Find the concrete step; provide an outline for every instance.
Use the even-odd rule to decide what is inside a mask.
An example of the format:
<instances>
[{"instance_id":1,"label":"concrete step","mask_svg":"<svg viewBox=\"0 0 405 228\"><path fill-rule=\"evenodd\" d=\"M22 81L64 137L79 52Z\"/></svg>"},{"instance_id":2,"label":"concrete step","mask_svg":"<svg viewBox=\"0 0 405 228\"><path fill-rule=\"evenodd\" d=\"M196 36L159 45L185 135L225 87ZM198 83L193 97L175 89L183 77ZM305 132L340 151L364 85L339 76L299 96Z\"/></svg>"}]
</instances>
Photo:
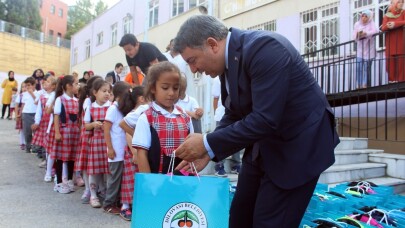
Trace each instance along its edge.
<instances>
[{"instance_id":1,"label":"concrete step","mask_svg":"<svg viewBox=\"0 0 405 228\"><path fill-rule=\"evenodd\" d=\"M394 189L394 193L397 194L401 193L405 193L405 179L395 178L387 176L383 177L366 179L365 181L369 181L374 183L378 185L392 186Z\"/></svg>"},{"instance_id":2,"label":"concrete step","mask_svg":"<svg viewBox=\"0 0 405 228\"><path fill-rule=\"evenodd\" d=\"M386 163L387 165L387 175L393 177L398 178L405 179L405 155L396 154L384 153L380 153L376 154L369 154L369 161L373 162L382 163Z\"/></svg>"},{"instance_id":3,"label":"concrete step","mask_svg":"<svg viewBox=\"0 0 405 228\"><path fill-rule=\"evenodd\" d=\"M335 161L334 165L354 164L363 163L367 163L369 160L368 155L370 154L379 153L383 153L384 151L385 150L367 149L357 149L355 150L335 150Z\"/></svg>"},{"instance_id":4,"label":"concrete step","mask_svg":"<svg viewBox=\"0 0 405 228\"><path fill-rule=\"evenodd\" d=\"M361 163L357 164L334 165L329 168L322 173L320 177L318 182L327 184L351 181L380 177L385 176L386 164L378 163Z\"/></svg>"},{"instance_id":5,"label":"concrete step","mask_svg":"<svg viewBox=\"0 0 405 228\"><path fill-rule=\"evenodd\" d=\"M344 137L340 137L340 143L336 146L335 150L344 150L363 149L367 149L368 145L368 139L366 138L360 138Z\"/></svg>"}]
</instances>

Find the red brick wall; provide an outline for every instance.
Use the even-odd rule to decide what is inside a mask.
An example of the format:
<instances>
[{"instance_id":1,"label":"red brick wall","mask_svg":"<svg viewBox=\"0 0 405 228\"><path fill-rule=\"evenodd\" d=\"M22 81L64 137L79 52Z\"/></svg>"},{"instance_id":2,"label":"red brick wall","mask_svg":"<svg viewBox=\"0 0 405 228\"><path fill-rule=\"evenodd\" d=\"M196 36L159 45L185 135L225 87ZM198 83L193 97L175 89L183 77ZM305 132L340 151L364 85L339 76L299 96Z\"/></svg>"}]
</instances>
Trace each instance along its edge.
<instances>
[{"instance_id":1,"label":"red brick wall","mask_svg":"<svg viewBox=\"0 0 405 228\"><path fill-rule=\"evenodd\" d=\"M68 5L65 3L61 1L57 0L39 0L39 2L42 2L42 8L40 3L40 16L41 14L43 24L42 25L42 32L47 36L49 35L49 31L52 30L54 31L53 34L56 37L60 32L62 39L65 36L67 28L67 21ZM51 12L51 6L53 5L55 6L55 10L53 14ZM60 8L63 12L62 16L63 17L59 16L59 12Z\"/></svg>"}]
</instances>

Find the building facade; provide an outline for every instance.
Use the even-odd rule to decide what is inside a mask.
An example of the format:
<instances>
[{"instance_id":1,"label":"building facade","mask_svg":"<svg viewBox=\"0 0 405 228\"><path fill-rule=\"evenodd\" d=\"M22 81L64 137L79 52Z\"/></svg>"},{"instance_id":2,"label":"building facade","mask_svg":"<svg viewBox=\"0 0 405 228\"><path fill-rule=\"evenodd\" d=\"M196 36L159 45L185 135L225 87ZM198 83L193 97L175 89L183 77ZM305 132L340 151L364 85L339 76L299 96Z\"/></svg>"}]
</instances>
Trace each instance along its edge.
<instances>
[{"instance_id":1,"label":"building facade","mask_svg":"<svg viewBox=\"0 0 405 228\"><path fill-rule=\"evenodd\" d=\"M68 5L60 0L39 0L40 13L42 20L42 26L41 30L45 35L45 37L49 37L51 39L58 37L63 39L67 31L67 27Z\"/></svg>"},{"instance_id":2,"label":"building facade","mask_svg":"<svg viewBox=\"0 0 405 228\"><path fill-rule=\"evenodd\" d=\"M181 24L189 17L196 14L208 14L218 17L229 27L237 27L243 29L256 29L274 31L287 37L301 54L309 53L341 43L352 40L353 25L360 19L360 15L363 10L369 9L373 12L376 25L381 26L382 18L388 7L390 0L323 0L316 1L306 0L301 1L289 0L156 0L141 1L122 0L115 5L72 37L71 60L71 69L81 72L91 69L101 76L112 69L117 61L126 64L124 51L118 45L122 36L127 33L132 33L141 41L154 43L163 53L170 40L174 38ZM212 115L212 99L210 95L210 80L205 77L196 76L196 84L196 91L194 95L203 107L208 115ZM379 41L377 49L383 54L383 41ZM331 51L323 55L336 57L337 53ZM344 55L355 55L354 50L350 50Z\"/></svg>"}]
</instances>

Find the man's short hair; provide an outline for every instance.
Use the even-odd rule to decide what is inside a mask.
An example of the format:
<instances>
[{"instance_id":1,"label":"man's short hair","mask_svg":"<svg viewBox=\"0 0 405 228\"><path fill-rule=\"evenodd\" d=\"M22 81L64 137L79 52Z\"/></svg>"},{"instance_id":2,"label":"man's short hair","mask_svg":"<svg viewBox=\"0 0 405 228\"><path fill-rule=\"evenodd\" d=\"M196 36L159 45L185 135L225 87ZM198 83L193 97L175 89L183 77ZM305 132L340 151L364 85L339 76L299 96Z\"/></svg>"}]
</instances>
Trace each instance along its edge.
<instances>
[{"instance_id":1,"label":"man's short hair","mask_svg":"<svg viewBox=\"0 0 405 228\"><path fill-rule=\"evenodd\" d=\"M123 67L123 64L122 63L118 63L115 65L115 69L121 67Z\"/></svg>"},{"instance_id":2,"label":"man's short hair","mask_svg":"<svg viewBox=\"0 0 405 228\"><path fill-rule=\"evenodd\" d=\"M132 34L125 34L121 39L121 40L119 44L120 47L124 47L125 45L130 44L134 46L138 43L138 41L136 37Z\"/></svg>"}]
</instances>

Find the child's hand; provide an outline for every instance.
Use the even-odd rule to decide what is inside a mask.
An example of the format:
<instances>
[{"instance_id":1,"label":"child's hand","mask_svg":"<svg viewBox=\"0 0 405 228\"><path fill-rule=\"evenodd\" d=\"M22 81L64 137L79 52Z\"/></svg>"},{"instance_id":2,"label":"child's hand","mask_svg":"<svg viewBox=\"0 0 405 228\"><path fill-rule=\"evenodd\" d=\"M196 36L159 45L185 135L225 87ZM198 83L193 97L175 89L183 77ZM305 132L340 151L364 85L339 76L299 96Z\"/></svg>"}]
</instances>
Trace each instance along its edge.
<instances>
[{"instance_id":1,"label":"child's hand","mask_svg":"<svg viewBox=\"0 0 405 228\"><path fill-rule=\"evenodd\" d=\"M107 155L109 159L114 159L116 156L115 152L113 148L108 148L107 151Z\"/></svg>"},{"instance_id":2,"label":"child's hand","mask_svg":"<svg viewBox=\"0 0 405 228\"><path fill-rule=\"evenodd\" d=\"M59 142L62 140L61 134L59 133L55 133L55 139L58 143Z\"/></svg>"},{"instance_id":3,"label":"child's hand","mask_svg":"<svg viewBox=\"0 0 405 228\"><path fill-rule=\"evenodd\" d=\"M35 124L31 125L31 127L32 131L36 131L39 127L39 125L38 124Z\"/></svg>"},{"instance_id":4,"label":"child's hand","mask_svg":"<svg viewBox=\"0 0 405 228\"><path fill-rule=\"evenodd\" d=\"M195 114L200 117L204 116L203 115L203 111L204 112L202 108L198 108L195 110Z\"/></svg>"},{"instance_id":5,"label":"child's hand","mask_svg":"<svg viewBox=\"0 0 405 228\"><path fill-rule=\"evenodd\" d=\"M94 129L101 128L103 125L103 123L99 121L96 121L92 123Z\"/></svg>"}]
</instances>

